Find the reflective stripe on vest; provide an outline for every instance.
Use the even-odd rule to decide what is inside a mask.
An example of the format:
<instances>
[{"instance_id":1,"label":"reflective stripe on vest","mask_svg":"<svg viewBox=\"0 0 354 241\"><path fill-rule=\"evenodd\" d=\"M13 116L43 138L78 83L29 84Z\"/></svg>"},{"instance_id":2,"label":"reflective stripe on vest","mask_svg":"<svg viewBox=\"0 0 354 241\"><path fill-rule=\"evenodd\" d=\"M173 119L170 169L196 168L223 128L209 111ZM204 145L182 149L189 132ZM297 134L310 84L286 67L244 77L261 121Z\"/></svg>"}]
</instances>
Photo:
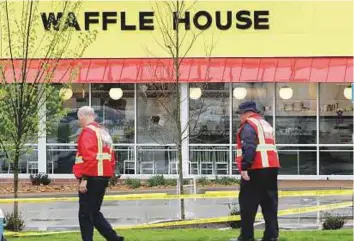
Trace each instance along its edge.
<instances>
[{"instance_id":1,"label":"reflective stripe on vest","mask_svg":"<svg viewBox=\"0 0 354 241\"><path fill-rule=\"evenodd\" d=\"M247 120L254 124L257 128L258 137L259 141L259 145L263 146L264 145L270 146L268 145L270 144L266 144L265 137L265 135L262 124L261 123L258 119L251 117L247 119ZM258 150L261 153L262 166L265 167L269 167L269 161L267 151L268 151L266 147L265 149ZM272 146L274 145L269 145ZM256 148L258 149L258 147Z\"/></svg>"},{"instance_id":2,"label":"reflective stripe on vest","mask_svg":"<svg viewBox=\"0 0 354 241\"><path fill-rule=\"evenodd\" d=\"M88 125L87 127L94 131L96 134L97 140L98 152L96 156L96 158L98 162L98 176L102 176L104 175L103 170L103 160L111 160L111 154L103 152L103 144L100 131L99 128L96 127L92 125Z\"/></svg>"},{"instance_id":3,"label":"reflective stripe on vest","mask_svg":"<svg viewBox=\"0 0 354 241\"><path fill-rule=\"evenodd\" d=\"M83 162L83 160L81 156L77 156L75 159L75 164L82 164Z\"/></svg>"},{"instance_id":4,"label":"reflective stripe on vest","mask_svg":"<svg viewBox=\"0 0 354 241\"><path fill-rule=\"evenodd\" d=\"M258 145L257 146L256 151L259 152L265 152L267 155L267 151L273 151L277 152L276 146L269 144L260 144ZM243 153L241 148L237 148L236 152L236 156L237 158L242 157L242 155Z\"/></svg>"}]
</instances>

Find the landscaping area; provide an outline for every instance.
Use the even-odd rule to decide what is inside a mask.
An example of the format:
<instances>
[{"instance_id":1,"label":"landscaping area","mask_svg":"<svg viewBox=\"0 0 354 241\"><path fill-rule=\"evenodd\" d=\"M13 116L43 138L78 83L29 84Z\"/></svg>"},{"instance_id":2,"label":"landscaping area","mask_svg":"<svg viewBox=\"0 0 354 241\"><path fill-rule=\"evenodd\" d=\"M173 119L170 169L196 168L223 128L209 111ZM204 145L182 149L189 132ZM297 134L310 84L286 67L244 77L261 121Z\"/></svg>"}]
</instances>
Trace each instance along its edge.
<instances>
[{"instance_id":1,"label":"landscaping area","mask_svg":"<svg viewBox=\"0 0 354 241\"><path fill-rule=\"evenodd\" d=\"M179 230L126 230L119 232L126 237L125 241L227 241L238 236L239 232L238 230L228 230L224 231L199 229L183 229ZM279 241L353 241L353 230L349 229L344 230L328 231L281 231L280 237ZM51 236L33 237L8 238L9 241L67 241L67 240L74 241L81 241L80 233L69 233L71 234L49 235ZM103 238L96 232L94 240L99 241L103 241ZM262 234L261 232L257 232L255 237L261 238Z\"/></svg>"},{"instance_id":2,"label":"landscaping area","mask_svg":"<svg viewBox=\"0 0 354 241\"><path fill-rule=\"evenodd\" d=\"M162 175L156 175L146 180L134 179L136 178L120 179L116 178L111 180L110 185L107 191L110 192L118 191L141 190L152 189L175 188L177 184L177 179L167 179ZM58 192L65 193L77 193L77 182L68 183L62 184L52 184L50 179L45 175L43 176L35 175L27 181L19 184L19 189L18 193L48 193L52 192L54 193ZM221 177L210 180L204 177L200 177L202 178L197 179L197 185L200 186L210 187L223 186L230 186L234 185L238 187L239 179L234 178L230 177ZM13 183L0 184L0 194L9 194L13 193ZM189 184L190 180L184 180L184 185Z\"/></svg>"}]
</instances>

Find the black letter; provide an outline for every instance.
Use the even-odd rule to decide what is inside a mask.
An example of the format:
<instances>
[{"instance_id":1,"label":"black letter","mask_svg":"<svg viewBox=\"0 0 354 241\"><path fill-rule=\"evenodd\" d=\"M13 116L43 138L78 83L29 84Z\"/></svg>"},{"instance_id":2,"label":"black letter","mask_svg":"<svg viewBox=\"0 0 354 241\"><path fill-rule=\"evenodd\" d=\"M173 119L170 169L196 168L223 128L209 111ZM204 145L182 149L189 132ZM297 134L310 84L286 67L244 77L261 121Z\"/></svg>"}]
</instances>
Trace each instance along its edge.
<instances>
[{"instance_id":1,"label":"black letter","mask_svg":"<svg viewBox=\"0 0 354 241\"><path fill-rule=\"evenodd\" d=\"M57 13L57 19L55 16L53 12L50 12L48 17L47 19L46 13L41 13L41 15L43 26L46 31L49 31L51 27L52 23L53 25L53 29L57 31L59 30L59 23L63 15L62 11Z\"/></svg>"},{"instance_id":2,"label":"black letter","mask_svg":"<svg viewBox=\"0 0 354 241\"><path fill-rule=\"evenodd\" d=\"M90 17L99 17L99 12L85 12L85 29L86 31L90 30L90 26L88 25L93 24L98 24L99 22L99 20L97 19L90 19Z\"/></svg>"},{"instance_id":3,"label":"black letter","mask_svg":"<svg viewBox=\"0 0 354 241\"><path fill-rule=\"evenodd\" d=\"M259 23L269 23L269 17L268 19L269 13L269 11L255 11L254 14L254 29L264 30L269 29L269 24L262 25ZM268 16L264 18L261 18L261 15Z\"/></svg>"},{"instance_id":4,"label":"black letter","mask_svg":"<svg viewBox=\"0 0 354 241\"><path fill-rule=\"evenodd\" d=\"M197 28L201 30L205 30L209 28L211 26L212 22L212 18L210 14L208 12L204 11L200 11L196 13L193 19L194 24L196 27ZM199 24L198 19L202 16L206 17L207 21L204 25Z\"/></svg>"},{"instance_id":5,"label":"black letter","mask_svg":"<svg viewBox=\"0 0 354 241\"><path fill-rule=\"evenodd\" d=\"M126 22L126 14L125 12L121 12L121 29L124 30L136 30L136 26L134 25L127 25Z\"/></svg>"},{"instance_id":6,"label":"black letter","mask_svg":"<svg viewBox=\"0 0 354 241\"><path fill-rule=\"evenodd\" d=\"M77 19L74 13L69 11L68 16L65 23L65 28L69 27L73 27L78 31L82 30L81 29L77 21Z\"/></svg>"},{"instance_id":7,"label":"black letter","mask_svg":"<svg viewBox=\"0 0 354 241\"><path fill-rule=\"evenodd\" d=\"M108 17L117 17L117 12L105 12L101 13L103 14L103 19L102 28L105 32L107 29L108 22L109 23L115 23L115 24L117 23L117 19L108 19Z\"/></svg>"},{"instance_id":8,"label":"black letter","mask_svg":"<svg viewBox=\"0 0 354 241\"><path fill-rule=\"evenodd\" d=\"M237 23L236 26L239 29L246 30L244 29L249 29L252 25L252 21L249 17L250 15L250 11L238 11L236 15L236 19L241 22L243 22L246 24L242 25ZM247 16L242 16L245 15Z\"/></svg>"},{"instance_id":9,"label":"black letter","mask_svg":"<svg viewBox=\"0 0 354 241\"><path fill-rule=\"evenodd\" d=\"M216 25L218 29L222 30L226 30L230 29L230 28L232 24L232 13L231 11L227 11L227 21L225 25L222 25L221 17L221 13L220 11L216 11Z\"/></svg>"},{"instance_id":10,"label":"black letter","mask_svg":"<svg viewBox=\"0 0 354 241\"><path fill-rule=\"evenodd\" d=\"M173 29L176 30L177 30L177 25L179 25L181 23L185 23L185 30L190 30L190 14L187 10L185 13L185 18L179 18L179 14L181 13L177 12L174 12L173 15Z\"/></svg>"},{"instance_id":11,"label":"black letter","mask_svg":"<svg viewBox=\"0 0 354 241\"><path fill-rule=\"evenodd\" d=\"M139 15L139 26L140 30L154 30L154 26L149 26L146 24L153 24L153 18L148 19L145 17L154 17L154 12L140 12Z\"/></svg>"}]
</instances>

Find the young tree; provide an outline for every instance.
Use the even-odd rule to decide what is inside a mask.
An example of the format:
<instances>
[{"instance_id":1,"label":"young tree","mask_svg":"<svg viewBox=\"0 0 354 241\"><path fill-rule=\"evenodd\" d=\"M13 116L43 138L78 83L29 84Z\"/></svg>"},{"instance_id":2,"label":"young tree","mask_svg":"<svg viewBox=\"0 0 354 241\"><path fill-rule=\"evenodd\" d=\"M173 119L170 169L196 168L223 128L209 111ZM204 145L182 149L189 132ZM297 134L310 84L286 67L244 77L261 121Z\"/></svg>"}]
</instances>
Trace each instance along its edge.
<instances>
[{"instance_id":1,"label":"young tree","mask_svg":"<svg viewBox=\"0 0 354 241\"><path fill-rule=\"evenodd\" d=\"M190 126L193 131L197 124L199 117L206 109L203 100L201 106L195 111L191 113L187 120L182 120L181 113L182 106L187 100L188 96L181 97L181 84L184 83L181 79L181 70L187 59L188 55L195 45L204 45L206 68L205 74L200 80L201 84L199 85L202 91L208 80L209 72L210 56L215 43L212 35L206 37L205 30L187 29L183 20L187 11L193 11L197 1L192 2L181 0L170 0L172 1L156 2L153 6L158 34L155 40L165 52L169 56L168 60L162 59L156 63L149 63L151 67L151 75L153 75L156 82L147 85L151 88L155 90L156 98L164 111L170 125L160 130L160 134L156 135L156 128L146 127L145 131L150 132L150 136L157 142L164 143L173 143L176 147L177 151L179 194L184 195L183 181L184 177L183 170L182 145L189 135ZM180 201L180 216L183 221L185 218L185 205L183 197ZM154 50L147 49L148 55L158 58L160 56L154 56ZM168 86L173 86L170 90Z\"/></svg>"},{"instance_id":2,"label":"young tree","mask_svg":"<svg viewBox=\"0 0 354 241\"><path fill-rule=\"evenodd\" d=\"M0 30L1 34L0 41L0 51L1 55L0 68L1 89L0 99L0 146L13 170L14 199L18 198L19 170L19 161L21 156L32 150L28 143L37 143L38 136L45 136L49 129L51 120L63 116L64 112L61 98L64 93L59 93L52 83L63 82L66 86L76 77L79 66L75 65L75 59L80 57L88 46L95 40L96 32L77 31L78 23L75 16L81 4L79 1L72 2L68 1L44 2L35 0L31 1L24 0L20 2L2 1L0 7ZM15 200L14 205L13 216L18 220L18 204ZM19 231L20 228L17 221L14 226L14 231ZM71 57L64 64L61 59Z\"/></svg>"}]
</instances>

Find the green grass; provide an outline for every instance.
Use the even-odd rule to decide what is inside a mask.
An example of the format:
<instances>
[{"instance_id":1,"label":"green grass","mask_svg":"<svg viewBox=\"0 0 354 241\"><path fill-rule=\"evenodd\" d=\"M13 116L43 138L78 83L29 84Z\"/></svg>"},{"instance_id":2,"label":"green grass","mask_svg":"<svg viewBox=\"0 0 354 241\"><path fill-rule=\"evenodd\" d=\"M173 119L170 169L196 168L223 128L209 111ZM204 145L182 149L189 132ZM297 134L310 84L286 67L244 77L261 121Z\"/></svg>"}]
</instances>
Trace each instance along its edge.
<instances>
[{"instance_id":1,"label":"green grass","mask_svg":"<svg viewBox=\"0 0 354 241\"><path fill-rule=\"evenodd\" d=\"M239 232L238 230L231 230L223 231L203 229L181 229L179 230L125 230L120 233L126 237L126 241L229 241L229 239L237 237ZM353 231L349 229L344 230L330 231L282 231L280 235L280 241L353 241ZM66 234L38 237L8 238L12 241L58 241L81 241L80 234L78 233L74 233L72 234ZM94 239L96 241L102 241L104 240L97 232ZM261 232L257 232L256 238L261 238Z\"/></svg>"}]
</instances>

